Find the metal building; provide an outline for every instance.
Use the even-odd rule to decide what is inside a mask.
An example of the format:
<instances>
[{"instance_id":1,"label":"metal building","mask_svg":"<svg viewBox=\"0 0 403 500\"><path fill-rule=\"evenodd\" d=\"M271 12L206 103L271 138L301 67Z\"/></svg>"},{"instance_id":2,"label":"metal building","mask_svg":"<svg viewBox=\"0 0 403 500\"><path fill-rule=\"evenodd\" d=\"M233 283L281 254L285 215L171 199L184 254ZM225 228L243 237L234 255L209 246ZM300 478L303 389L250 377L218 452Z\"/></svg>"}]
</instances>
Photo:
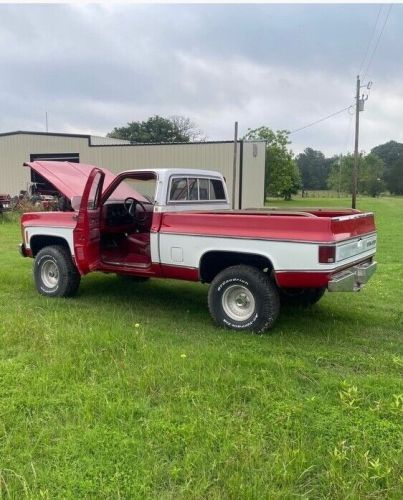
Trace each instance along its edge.
<instances>
[{"instance_id":1,"label":"metal building","mask_svg":"<svg viewBox=\"0 0 403 500\"><path fill-rule=\"evenodd\" d=\"M238 141L235 184L236 188L235 197L232 197L233 177L234 141L188 143L182 144L132 144L127 141L88 135L19 131L0 134L0 192L14 195L26 189L33 180L30 169L22 166L24 162L38 160L63 160L86 163L107 168L116 173L125 170L147 168L170 167L197 168L220 171L226 179L230 197L234 200L236 208L261 207L264 203L265 143L260 141L252 142Z\"/></svg>"}]
</instances>

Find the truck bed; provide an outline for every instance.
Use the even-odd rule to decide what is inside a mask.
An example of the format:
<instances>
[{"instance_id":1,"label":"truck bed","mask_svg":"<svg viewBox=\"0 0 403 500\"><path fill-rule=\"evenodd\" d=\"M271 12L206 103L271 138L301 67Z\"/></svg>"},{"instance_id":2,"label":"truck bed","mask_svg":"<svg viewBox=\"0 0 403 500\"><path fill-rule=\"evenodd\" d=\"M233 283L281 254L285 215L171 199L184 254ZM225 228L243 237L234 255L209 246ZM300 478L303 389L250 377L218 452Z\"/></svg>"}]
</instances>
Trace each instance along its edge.
<instances>
[{"instance_id":1,"label":"truck bed","mask_svg":"<svg viewBox=\"0 0 403 500\"><path fill-rule=\"evenodd\" d=\"M266 209L260 210L249 209L238 211L217 211L177 212L163 213L161 217L159 231L168 234L199 235L208 236L273 240L293 241L317 243L332 243L375 232L374 216L371 212L365 213L350 209L300 209L294 211Z\"/></svg>"}]
</instances>

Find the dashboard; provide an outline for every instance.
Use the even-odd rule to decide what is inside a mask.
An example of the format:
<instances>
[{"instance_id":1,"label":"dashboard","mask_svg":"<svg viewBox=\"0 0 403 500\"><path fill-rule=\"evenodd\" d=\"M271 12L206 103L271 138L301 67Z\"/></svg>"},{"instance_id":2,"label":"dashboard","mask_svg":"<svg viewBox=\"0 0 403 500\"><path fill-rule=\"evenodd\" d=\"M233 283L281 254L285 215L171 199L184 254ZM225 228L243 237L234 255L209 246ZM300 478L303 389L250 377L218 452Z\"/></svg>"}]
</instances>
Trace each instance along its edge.
<instances>
[{"instance_id":1,"label":"dashboard","mask_svg":"<svg viewBox=\"0 0 403 500\"><path fill-rule=\"evenodd\" d=\"M138 217L129 214L126 209L123 202L119 201L108 203L103 205L102 209L101 230L108 233L130 232L136 229L145 231L150 230L153 214L153 204L145 204L146 213L145 215L140 207ZM145 216L144 220L139 220L139 218L143 217Z\"/></svg>"},{"instance_id":2,"label":"dashboard","mask_svg":"<svg viewBox=\"0 0 403 500\"><path fill-rule=\"evenodd\" d=\"M134 217L128 213L125 208L123 203L112 203L104 205L103 210L103 220L105 226L111 228L115 228L124 226L133 225L135 221Z\"/></svg>"}]
</instances>

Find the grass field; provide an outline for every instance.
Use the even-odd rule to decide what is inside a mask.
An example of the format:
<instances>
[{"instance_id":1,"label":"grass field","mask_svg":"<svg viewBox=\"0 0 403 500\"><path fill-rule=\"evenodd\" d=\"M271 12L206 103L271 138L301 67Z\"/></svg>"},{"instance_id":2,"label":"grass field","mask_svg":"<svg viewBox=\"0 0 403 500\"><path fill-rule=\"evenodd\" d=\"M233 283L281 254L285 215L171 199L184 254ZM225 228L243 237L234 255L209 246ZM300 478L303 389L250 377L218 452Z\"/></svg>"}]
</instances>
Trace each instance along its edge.
<instances>
[{"instance_id":1,"label":"grass field","mask_svg":"<svg viewBox=\"0 0 403 500\"><path fill-rule=\"evenodd\" d=\"M0 498L126 498L191 499L362 498L402 498L403 353L401 339L403 321L403 198L359 199L359 208L375 211L379 232L378 271L364 291L358 294L327 294L316 306L304 311L284 308L273 332L262 336L221 330L212 324L206 306L207 286L171 281L152 280L145 284L125 284L113 275L94 274L85 278L75 299L48 299L38 295L32 284L32 260L19 257L16 247L20 240L18 222L0 222ZM348 206L348 199L316 199L303 199L304 205ZM303 204L300 200L286 203L289 207Z\"/></svg>"}]
</instances>

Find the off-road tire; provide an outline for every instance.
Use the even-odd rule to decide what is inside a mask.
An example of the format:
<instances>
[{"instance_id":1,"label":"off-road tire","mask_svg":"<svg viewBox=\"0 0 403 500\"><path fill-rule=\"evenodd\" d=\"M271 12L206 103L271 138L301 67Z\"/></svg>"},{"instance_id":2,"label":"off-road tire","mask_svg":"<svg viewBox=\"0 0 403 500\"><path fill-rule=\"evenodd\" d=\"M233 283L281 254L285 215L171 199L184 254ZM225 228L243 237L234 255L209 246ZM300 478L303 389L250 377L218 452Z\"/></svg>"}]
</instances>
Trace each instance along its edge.
<instances>
[{"instance_id":1,"label":"off-road tire","mask_svg":"<svg viewBox=\"0 0 403 500\"><path fill-rule=\"evenodd\" d=\"M326 286L322 288L279 288L280 300L282 304L287 305L301 307L308 307L313 305L319 301L323 296L326 290Z\"/></svg>"},{"instance_id":2,"label":"off-road tire","mask_svg":"<svg viewBox=\"0 0 403 500\"><path fill-rule=\"evenodd\" d=\"M59 245L45 247L39 251L35 258L33 271L35 284L39 293L46 296L57 297L69 297L76 293L80 283L80 275L67 248Z\"/></svg>"},{"instance_id":3,"label":"off-road tire","mask_svg":"<svg viewBox=\"0 0 403 500\"><path fill-rule=\"evenodd\" d=\"M249 330L260 333L272 328L279 314L280 308L280 301L276 285L268 277L265 273L254 267L245 265L237 265L225 269L216 276L210 286L208 296L208 305L211 316L218 325L235 330ZM242 301L246 303L242 306Z\"/></svg>"}]
</instances>

